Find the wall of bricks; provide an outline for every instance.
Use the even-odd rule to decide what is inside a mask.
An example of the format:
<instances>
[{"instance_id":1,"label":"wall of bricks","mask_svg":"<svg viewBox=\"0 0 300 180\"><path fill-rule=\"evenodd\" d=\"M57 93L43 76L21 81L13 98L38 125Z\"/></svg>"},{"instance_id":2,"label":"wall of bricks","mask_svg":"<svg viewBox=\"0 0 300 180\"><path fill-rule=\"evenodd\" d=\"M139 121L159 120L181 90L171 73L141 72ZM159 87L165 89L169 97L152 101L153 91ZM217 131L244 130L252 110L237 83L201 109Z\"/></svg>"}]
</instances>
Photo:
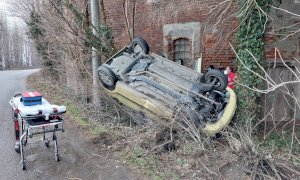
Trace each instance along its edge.
<instances>
[{"instance_id":1,"label":"wall of bricks","mask_svg":"<svg viewBox=\"0 0 300 180\"><path fill-rule=\"evenodd\" d=\"M196 1L187 0L177 1L179 8L173 13L170 9L170 5L166 5L158 13L154 2L158 2L162 0L138 0L136 6L134 32L135 30L135 36L141 36L149 43L151 51L158 54L164 54L163 49L170 49L170 47L166 48L163 44L164 39L163 30L163 24L170 24L194 22L198 22L201 24L200 41L200 53L202 53L202 69L206 70L209 65L213 65L218 68L224 68L227 66L231 66L235 67L235 60L236 58L228 43L228 39L229 39L234 46L235 42L235 34L231 33L231 37L226 39L217 35L219 30L217 28L211 32L204 32L204 24L207 23L208 13L211 7L218 4L221 0L217 0L213 1L209 0ZM112 28L115 45L117 49L119 49L127 45L130 41L127 30L126 30L123 5L123 0L104 0L104 4L107 18L108 25ZM272 61L275 57L275 48L276 46L279 50L283 59L287 60L291 60L295 57L299 57L299 50L300 38L295 36L291 37L284 42L279 42L277 37L276 37L271 33L267 33L265 37L266 46L265 53L265 58ZM234 19L228 22L223 33L224 34L231 32L238 26L238 20ZM282 6L287 9L300 9L293 4L292 0L287 0ZM271 16L281 22L280 18L275 17L278 13L271 12ZM130 28L132 28L130 11L129 16ZM127 5L130 9L131 4Z\"/></svg>"},{"instance_id":2,"label":"wall of bricks","mask_svg":"<svg viewBox=\"0 0 300 180\"><path fill-rule=\"evenodd\" d=\"M209 7L218 4L218 1L204 0L201 2L197 1L197 5L191 1L187 0L180 1L180 8L177 13L172 14L167 6L159 12L163 12L159 17L155 14L157 10L151 0L138 0L136 6L135 25L134 29L135 31L135 36L141 36L149 43L151 51L158 54L162 54L164 49L163 44L163 24L171 24L193 22L200 22L202 28L200 37L200 51L202 54L202 69L206 70L209 65L213 65L218 68L224 68L229 65L234 66L234 62L235 56L228 43L226 40L218 39L214 39L214 33L203 33L203 28L207 18L207 14L209 11ZM123 0L117 0L113 1L109 0L104 0L104 5L105 7L108 25L112 28L116 48L121 48L127 45L130 41L126 28L124 15L123 4ZM228 22L228 32L232 30L237 25L236 21ZM131 23L131 18L128 19ZM234 42L234 35L233 40Z\"/></svg>"},{"instance_id":3,"label":"wall of bricks","mask_svg":"<svg viewBox=\"0 0 300 180\"><path fill-rule=\"evenodd\" d=\"M296 58L300 56L299 46L300 44L300 35L292 36L283 41L280 41L280 37L273 36L275 35L270 33L269 33L265 35L265 41L266 45L265 52L265 58L269 61L281 61L281 57L284 61L293 61L295 57Z\"/></svg>"},{"instance_id":4,"label":"wall of bricks","mask_svg":"<svg viewBox=\"0 0 300 180\"><path fill-rule=\"evenodd\" d=\"M296 58L299 58L300 54L299 47L300 49L300 33L292 33L300 29L300 18L287 13L275 9L271 9L270 16L272 17L273 21L268 30L265 36L266 47L265 52L265 56L267 60L271 61L276 60L277 62L280 61L280 55L284 61L292 61ZM300 14L300 3L293 0L284 0L279 7L296 14ZM282 28L284 27L291 27L289 28Z\"/></svg>"}]
</instances>

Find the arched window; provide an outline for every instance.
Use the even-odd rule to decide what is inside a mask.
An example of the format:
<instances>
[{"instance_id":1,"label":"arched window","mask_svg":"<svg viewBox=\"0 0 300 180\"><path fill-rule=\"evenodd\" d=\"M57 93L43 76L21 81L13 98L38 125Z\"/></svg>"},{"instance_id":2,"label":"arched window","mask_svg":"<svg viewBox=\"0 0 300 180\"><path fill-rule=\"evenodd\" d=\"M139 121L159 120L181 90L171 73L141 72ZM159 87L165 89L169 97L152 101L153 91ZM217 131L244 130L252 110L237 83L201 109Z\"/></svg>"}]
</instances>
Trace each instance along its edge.
<instances>
[{"instance_id":1,"label":"arched window","mask_svg":"<svg viewBox=\"0 0 300 180\"><path fill-rule=\"evenodd\" d=\"M190 66L191 56L191 52L190 43L189 39L185 38L180 38L174 41L174 58L175 62L178 62L181 58L182 62L182 65L189 67ZM180 61L179 63L181 63Z\"/></svg>"}]
</instances>

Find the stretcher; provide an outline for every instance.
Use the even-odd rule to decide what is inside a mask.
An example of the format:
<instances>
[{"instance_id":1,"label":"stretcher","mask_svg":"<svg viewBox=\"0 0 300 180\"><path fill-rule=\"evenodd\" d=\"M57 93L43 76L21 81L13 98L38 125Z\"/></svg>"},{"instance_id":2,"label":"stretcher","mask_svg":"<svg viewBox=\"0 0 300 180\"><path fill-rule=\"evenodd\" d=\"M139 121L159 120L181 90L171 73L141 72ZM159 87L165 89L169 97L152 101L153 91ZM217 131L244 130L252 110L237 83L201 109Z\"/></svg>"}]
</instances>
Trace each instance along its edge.
<instances>
[{"instance_id":1,"label":"stretcher","mask_svg":"<svg viewBox=\"0 0 300 180\"><path fill-rule=\"evenodd\" d=\"M50 145L50 140L46 136L47 133L52 133L52 139L54 143L54 150L55 160L58 161L60 160L58 149L57 139L56 132L60 131L64 132L63 121L62 115L66 112L66 106L59 106L50 104L47 100L43 98L41 99L42 103L37 105L25 106L22 102L22 94L15 94L9 102L12 108L12 118L14 122L16 143L15 144L15 151L20 153L21 159L21 166L22 170L26 170L25 147L28 142L28 138L32 138L34 135L41 134L43 136L42 140L47 147L51 146Z\"/></svg>"}]
</instances>

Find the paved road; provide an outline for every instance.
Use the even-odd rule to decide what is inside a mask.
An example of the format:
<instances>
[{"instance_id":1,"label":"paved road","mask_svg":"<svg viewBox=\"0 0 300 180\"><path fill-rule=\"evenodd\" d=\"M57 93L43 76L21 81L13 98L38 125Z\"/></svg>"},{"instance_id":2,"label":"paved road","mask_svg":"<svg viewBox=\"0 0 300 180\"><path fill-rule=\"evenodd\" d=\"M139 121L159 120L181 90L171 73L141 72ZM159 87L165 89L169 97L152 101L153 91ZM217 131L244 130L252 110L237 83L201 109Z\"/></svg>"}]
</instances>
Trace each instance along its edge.
<instances>
[{"instance_id":1,"label":"paved road","mask_svg":"<svg viewBox=\"0 0 300 180\"><path fill-rule=\"evenodd\" d=\"M19 154L15 153L14 148L14 134L13 123L11 120L11 110L9 106L8 102L15 92L22 92L25 88L25 81L24 77L36 71L37 70L28 70L24 71L0 71L0 123L1 121L0 130L0 166L3 168L0 168L0 179L16 179L22 175L20 170L19 159Z\"/></svg>"},{"instance_id":2,"label":"paved road","mask_svg":"<svg viewBox=\"0 0 300 180\"><path fill-rule=\"evenodd\" d=\"M99 179L141 179L140 177L136 177L132 172L128 170L115 160L100 155L96 148L92 148L89 142L86 142L82 136L78 132L78 127L70 122L65 124L66 132L58 134L59 149L61 157L61 161L57 162L54 160L53 145L48 148L45 147L41 142L29 144L25 148L27 164L27 170L23 171L21 170L19 154L14 151L14 134L13 121L11 121L11 109L8 103L9 99L17 92L21 92L26 90L26 77L32 73L39 71L37 70L21 70L17 71L0 71L0 123L1 121L0 130L0 180L35 179L86 179L90 180ZM40 139L42 137L35 137L29 140L33 142Z\"/></svg>"}]
</instances>

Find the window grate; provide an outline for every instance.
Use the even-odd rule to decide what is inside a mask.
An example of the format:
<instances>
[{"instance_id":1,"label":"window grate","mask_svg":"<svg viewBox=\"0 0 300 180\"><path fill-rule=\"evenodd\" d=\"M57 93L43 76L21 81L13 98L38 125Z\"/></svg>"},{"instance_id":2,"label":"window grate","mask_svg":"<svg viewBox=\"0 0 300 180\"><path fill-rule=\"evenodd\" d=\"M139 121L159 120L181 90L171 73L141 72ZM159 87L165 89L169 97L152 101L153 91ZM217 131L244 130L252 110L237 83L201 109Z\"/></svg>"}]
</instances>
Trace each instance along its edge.
<instances>
[{"instance_id":1,"label":"window grate","mask_svg":"<svg viewBox=\"0 0 300 180\"><path fill-rule=\"evenodd\" d=\"M181 38L174 41L174 57L175 62L178 62L180 58L181 60L182 58L182 65L186 66L190 66L191 56L190 43L189 39L185 38Z\"/></svg>"}]
</instances>

